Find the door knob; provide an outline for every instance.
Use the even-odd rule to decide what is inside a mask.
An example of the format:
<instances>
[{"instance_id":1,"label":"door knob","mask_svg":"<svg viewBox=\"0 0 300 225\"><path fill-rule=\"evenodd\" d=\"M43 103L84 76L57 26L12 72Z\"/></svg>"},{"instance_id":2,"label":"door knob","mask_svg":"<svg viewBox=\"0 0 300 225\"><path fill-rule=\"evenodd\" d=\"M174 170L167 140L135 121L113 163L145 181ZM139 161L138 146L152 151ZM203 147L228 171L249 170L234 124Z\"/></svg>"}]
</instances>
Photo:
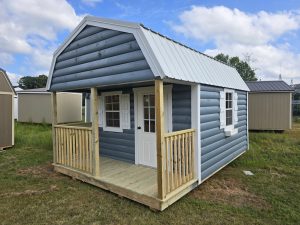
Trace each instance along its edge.
<instances>
[{"instance_id":1,"label":"door knob","mask_svg":"<svg viewBox=\"0 0 300 225\"><path fill-rule=\"evenodd\" d=\"M137 129L141 129L141 126L138 126Z\"/></svg>"}]
</instances>

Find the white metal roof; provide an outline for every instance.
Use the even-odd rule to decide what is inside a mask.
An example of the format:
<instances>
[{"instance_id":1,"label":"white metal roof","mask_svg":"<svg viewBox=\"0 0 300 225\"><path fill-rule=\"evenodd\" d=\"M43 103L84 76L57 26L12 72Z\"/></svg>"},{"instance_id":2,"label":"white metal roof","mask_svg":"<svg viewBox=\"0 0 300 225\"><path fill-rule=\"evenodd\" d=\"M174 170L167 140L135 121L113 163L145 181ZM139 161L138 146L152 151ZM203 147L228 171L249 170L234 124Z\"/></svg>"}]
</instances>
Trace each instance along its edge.
<instances>
[{"instance_id":1,"label":"white metal roof","mask_svg":"<svg viewBox=\"0 0 300 225\"><path fill-rule=\"evenodd\" d=\"M235 68L229 66L197 51L172 40L155 32L152 31L141 24L100 18L88 16L83 19L83 20L64 43L54 54L53 60L46 89L49 89L53 70L56 58L78 34L86 25L96 26L134 34L137 41L154 75L163 78L161 79L167 78L191 82L211 85L235 89L249 91L248 87L243 80Z\"/></svg>"}]
</instances>

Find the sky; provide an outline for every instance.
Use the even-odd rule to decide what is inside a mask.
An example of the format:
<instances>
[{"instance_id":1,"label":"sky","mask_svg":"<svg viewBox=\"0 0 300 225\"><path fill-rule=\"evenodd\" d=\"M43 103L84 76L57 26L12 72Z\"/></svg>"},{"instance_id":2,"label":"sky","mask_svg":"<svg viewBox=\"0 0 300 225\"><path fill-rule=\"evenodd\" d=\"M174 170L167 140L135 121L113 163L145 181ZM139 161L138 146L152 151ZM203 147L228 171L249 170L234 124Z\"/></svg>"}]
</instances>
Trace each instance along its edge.
<instances>
[{"instance_id":1,"label":"sky","mask_svg":"<svg viewBox=\"0 0 300 225\"><path fill-rule=\"evenodd\" d=\"M249 0L200 0L196 1L190 0L142 0L138 1L124 0L7 0L0 0L0 67L6 70L13 84L17 85L18 79L23 76L35 76L41 74L48 75L53 53L75 28L84 16L89 15L142 23L148 27L186 45L211 56L222 53L232 56L238 56L243 60L247 59L250 65L254 69L259 80L277 80L280 73L283 80L290 84L292 79L294 83L300 83L300 0L267 0L263 1Z\"/></svg>"}]
</instances>

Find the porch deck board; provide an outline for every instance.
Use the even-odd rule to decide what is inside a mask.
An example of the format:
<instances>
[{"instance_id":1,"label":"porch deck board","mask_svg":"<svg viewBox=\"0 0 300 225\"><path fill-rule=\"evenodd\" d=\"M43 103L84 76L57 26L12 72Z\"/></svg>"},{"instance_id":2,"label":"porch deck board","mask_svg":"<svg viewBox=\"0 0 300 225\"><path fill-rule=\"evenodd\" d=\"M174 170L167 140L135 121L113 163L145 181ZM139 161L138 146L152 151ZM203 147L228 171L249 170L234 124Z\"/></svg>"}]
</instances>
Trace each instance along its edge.
<instances>
[{"instance_id":1,"label":"porch deck board","mask_svg":"<svg viewBox=\"0 0 300 225\"><path fill-rule=\"evenodd\" d=\"M100 177L94 177L89 174L79 170L59 164L54 164L55 171L72 177L82 181L110 191L127 198L148 206L153 209L160 210L164 209L179 199L197 186L197 180L195 179L184 185L172 194L167 196L163 201L158 198L157 179L157 174L156 169L148 167L125 162L101 156L100 159Z\"/></svg>"},{"instance_id":2,"label":"porch deck board","mask_svg":"<svg viewBox=\"0 0 300 225\"><path fill-rule=\"evenodd\" d=\"M133 164L105 157L100 157L101 161L100 162L100 178L101 180L135 192L138 193L153 197L157 197L157 188L156 169L148 167Z\"/></svg>"}]
</instances>

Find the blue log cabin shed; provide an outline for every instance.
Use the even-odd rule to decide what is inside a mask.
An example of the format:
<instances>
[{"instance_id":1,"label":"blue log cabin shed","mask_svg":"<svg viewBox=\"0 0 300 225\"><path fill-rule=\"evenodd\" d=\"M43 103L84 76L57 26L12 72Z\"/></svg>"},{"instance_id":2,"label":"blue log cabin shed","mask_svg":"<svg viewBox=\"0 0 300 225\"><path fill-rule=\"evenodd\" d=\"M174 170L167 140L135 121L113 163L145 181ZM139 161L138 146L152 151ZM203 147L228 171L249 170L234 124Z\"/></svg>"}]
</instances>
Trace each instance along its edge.
<instances>
[{"instance_id":1,"label":"blue log cabin shed","mask_svg":"<svg viewBox=\"0 0 300 225\"><path fill-rule=\"evenodd\" d=\"M208 56L159 34L140 24L88 16L83 19L70 36L54 54L47 87L52 94L53 108L53 135L54 167L56 171L115 193L158 210L163 210L202 183L211 176L245 152L248 148L248 126L247 111L248 87L235 69ZM56 92L66 91L90 93L90 107L91 123L57 124Z\"/></svg>"}]
</instances>

